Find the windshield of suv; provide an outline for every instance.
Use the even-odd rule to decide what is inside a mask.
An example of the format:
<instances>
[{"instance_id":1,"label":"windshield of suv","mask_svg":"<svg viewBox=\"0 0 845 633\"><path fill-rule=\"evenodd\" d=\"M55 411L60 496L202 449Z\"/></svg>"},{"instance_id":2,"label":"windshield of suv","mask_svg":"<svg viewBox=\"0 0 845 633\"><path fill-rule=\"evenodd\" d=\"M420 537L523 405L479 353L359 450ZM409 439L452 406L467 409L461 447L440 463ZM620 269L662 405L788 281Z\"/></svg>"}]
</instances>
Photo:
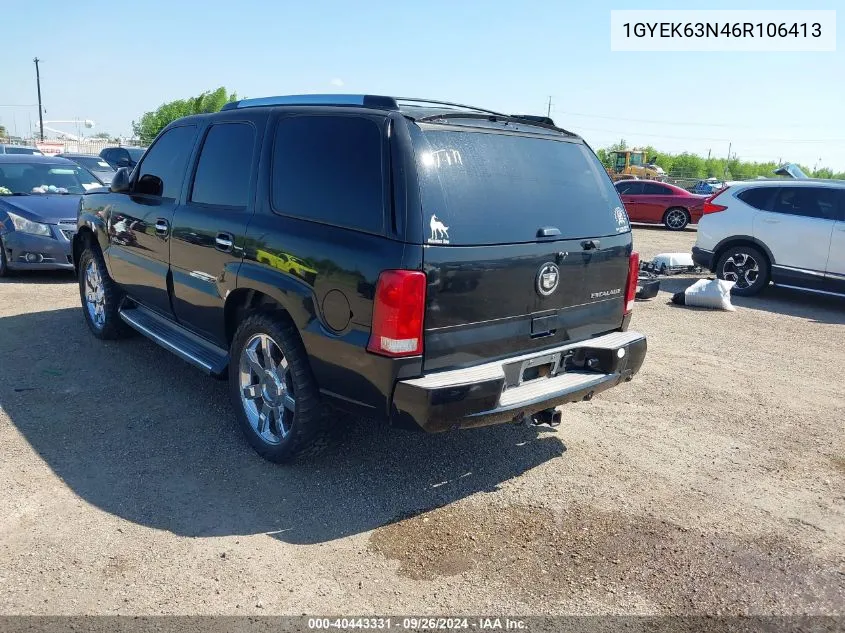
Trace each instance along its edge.
<instances>
[{"instance_id":1,"label":"windshield of suv","mask_svg":"<svg viewBox=\"0 0 845 633\"><path fill-rule=\"evenodd\" d=\"M113 169L105 160L98 156L77 156L70 159L92 171L114 171Z\"/></svg>"},{"instance_id":2,"label":"windshield of suv","mask_svg":"<svg viewBox=\"0 0 845 633\"><path fill-rule=\"evenodd\" d=\"M0 195L27 194L34 195L39 194L58 193L81 194L92 188L102 186L101 182L96 179L92 174L80 166L43 163L22 163L0 163Z\"/></svg>"},{"instance_id":3,"label":"windshield of suv","mask_svg":"<svg viewBox=\"0 0 845 633\"><path fill-rule=\"evenodd\" d=\"M630 230L627 216L616 191L598 159L585 144L549 137L437 128L433 125L411 126L420 176L424 221L439 229L442 223L446 233L438 231L437 235L448 235L448 245L479 245L537 241L538 228L553 227L560 231L560 239L574 239L616 234Z\"/></svg>"}]
</instances>

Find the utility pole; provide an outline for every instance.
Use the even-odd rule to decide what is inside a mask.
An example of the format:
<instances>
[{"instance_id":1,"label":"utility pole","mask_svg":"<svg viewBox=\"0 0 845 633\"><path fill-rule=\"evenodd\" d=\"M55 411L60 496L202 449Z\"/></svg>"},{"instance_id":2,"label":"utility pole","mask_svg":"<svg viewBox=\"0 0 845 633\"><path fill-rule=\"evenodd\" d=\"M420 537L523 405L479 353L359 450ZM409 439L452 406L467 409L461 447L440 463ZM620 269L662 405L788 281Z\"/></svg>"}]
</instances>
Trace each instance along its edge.
<instances>
[{"instance_id":1,"label":"utility pole","mask_svg":"<svg viewBox=\"0 0 845 633\"><path fill-rule=\"evenodd\" d=\"M550 113L552 104L552 98L553 97L549 96L547 111L547 117L550 117Z\"/></svg>"},{"instance_id":2,"label":"utility pole","mask_svg":"<svg viewBox=\"0 0 845 633\"><path fill-rule=\"evenodd\" d=\"M732 144L730 141L729 143L728 159L725 164L724 177L728 176L727 175L728 169L728 164L731 159L731 152Z\"/></svg>"},{"instance_id":3,"label":"utility pole","mask_svg":"<svg viewBox=\"0 0 845 633\"><path fill-rule=\"evenodd\" d=\"M39 117L40 131L40 139L43 143L44 139L43 114L40 80L39 58L35 57L34 61L36 69L37 86L38 98Z\"/></svg>"}]
</instances>

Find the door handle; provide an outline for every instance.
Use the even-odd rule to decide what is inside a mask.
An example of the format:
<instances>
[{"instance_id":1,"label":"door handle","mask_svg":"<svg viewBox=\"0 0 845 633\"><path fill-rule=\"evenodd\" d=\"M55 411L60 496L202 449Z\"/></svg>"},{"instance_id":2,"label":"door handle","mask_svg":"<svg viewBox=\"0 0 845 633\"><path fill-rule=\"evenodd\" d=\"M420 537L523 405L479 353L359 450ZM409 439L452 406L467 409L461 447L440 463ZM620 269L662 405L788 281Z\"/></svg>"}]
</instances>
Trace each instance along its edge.
<instances>
[{"instance_id":1,"label":"door handle","mask_svg":"<svg viewBox=\"0 0 845 633\"><path fill-rule=\"evenodd\" d=\"M215 244L217 249L223 252L231 252L233 247L234 240L232 235L227 233L218 233L215 240Z\"/></svg>"},{"instance_id":2,"label":"door handle","mask_svg":"<svg viewBox=\"0 0 845 633\"><path fill-rule=\"evenodd\" d=\"M169 228L169 224L166 220L162 218L158 218L155 224L155 228L156 234L162 237L166 237L168 233Z\"/></svg>"}]
</instances>

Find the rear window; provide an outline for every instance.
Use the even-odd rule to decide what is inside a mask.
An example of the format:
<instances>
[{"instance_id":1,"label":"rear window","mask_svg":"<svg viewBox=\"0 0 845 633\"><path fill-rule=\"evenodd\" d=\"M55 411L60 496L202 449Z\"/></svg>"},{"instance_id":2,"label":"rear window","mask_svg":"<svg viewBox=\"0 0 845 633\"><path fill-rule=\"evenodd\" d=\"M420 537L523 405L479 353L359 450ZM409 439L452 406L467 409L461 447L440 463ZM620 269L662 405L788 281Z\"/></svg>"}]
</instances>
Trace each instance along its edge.
<instances>
[{"instance_id":1,"label":"rear window","mask_svg":"<svg viewBox=\"0 0 845 633\"><path fill-rule=\"evenodd\" d=\"M510 134L411 126L415 145L427 241L434 244L479 245L536 241L538 229L548 227L558 228L562 239L574 239L615 234L630 231L628 219L618 195L601 163L584 143Z\"/></svg>"},{"instance_id":2,"label":"rear window","mask_svg":"<svg viewBox=\"0 0 845 633\"><path fill-rule=\"evenodd\" d=\"M5 150L7 154L30 155L34 155L41 154L41 152L35 148L7 146Z\"/></svg>"}]
</instances>

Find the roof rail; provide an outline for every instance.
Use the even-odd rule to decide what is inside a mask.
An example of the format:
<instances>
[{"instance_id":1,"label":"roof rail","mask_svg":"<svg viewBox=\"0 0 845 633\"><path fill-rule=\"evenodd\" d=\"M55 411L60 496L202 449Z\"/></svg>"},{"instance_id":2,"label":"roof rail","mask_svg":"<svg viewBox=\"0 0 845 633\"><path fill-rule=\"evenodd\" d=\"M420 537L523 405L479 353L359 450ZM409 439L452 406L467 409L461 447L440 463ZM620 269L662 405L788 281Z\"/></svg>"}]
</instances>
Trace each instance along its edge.
<instances>
[{"instance_id":1,"label":"roof rail","mask_svg":"<svg viewBox=\"0 0 845 633\"><path fill-rule=\"evenodd\" d=\"M437 108L450 109L494 115L499 116L505 116L501 113L490 110L462 104L438 100L403 97L394 97L397 103L400 111L404 109L413 108Z\"/></svg>"},{"instance_id":2,"label":"roof rail","mask_svg":"<svg viewBox=\"0 0 845 633\"><path fill-rule=\"evenodd\" d=\"M392 97L373 95L336 94L306 94L304 95L290 95L245 99L228 103L222 107L223 111L252 107L291 105L361 106L394 110L398 110L397 100Z\"/></svg>"}]
</instances>

